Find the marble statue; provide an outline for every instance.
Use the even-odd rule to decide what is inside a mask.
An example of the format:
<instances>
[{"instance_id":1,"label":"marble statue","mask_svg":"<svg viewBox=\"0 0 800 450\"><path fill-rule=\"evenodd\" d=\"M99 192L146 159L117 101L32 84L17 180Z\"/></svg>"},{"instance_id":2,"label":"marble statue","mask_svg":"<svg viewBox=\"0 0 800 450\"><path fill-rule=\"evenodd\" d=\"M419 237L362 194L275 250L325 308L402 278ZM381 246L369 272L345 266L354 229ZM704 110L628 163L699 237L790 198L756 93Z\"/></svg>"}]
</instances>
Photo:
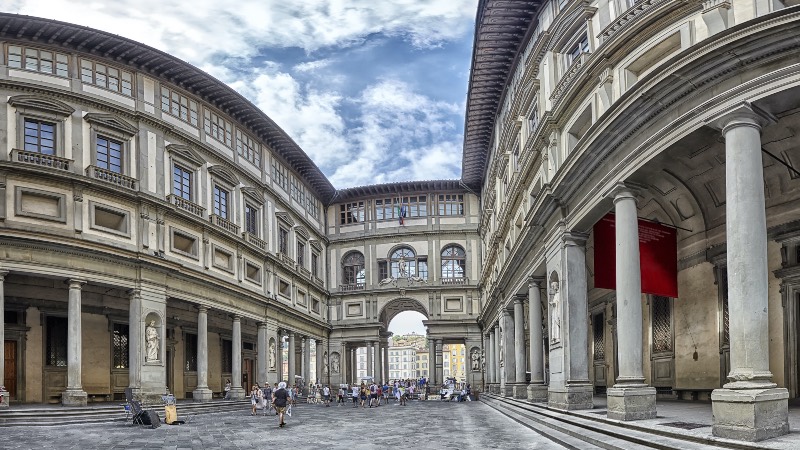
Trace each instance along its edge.
<instances>
[{"instance_id":1,"label":"marble statue","mask_svg":"<svg viewBox=\"0 0 800 450\"><path fill-rule=\"evenodd\" d=\"M270 343L269 348L269 353L268 357L269 363L269 367L270 369L274 369L276 364L276 348L275 343L274 341Z\"/></svg>"},{"instance_id":2,"label":"marble statue","mask_svg":"<svg viewBox=\"0 0 800 450\"><path fill-rule=\"evenodd\" d=\"M338 353L334 353L331 358L332 373L337 374L339 373L340 369L340 358Z\"/></svg>"},{"instance_id":3,"label":"marble statue","mask_svg":"<svg viewBox=\"0 0 800 450\"><path fill-rule=\"evenodd\" d=\"M159 361L159 340L158 331L155 325L155 320L151 320L149 324L146 327L145 337L146 339L146 356L145 360L148 362L155 361Z\"/></svg>"},{"instance_id":4,"label":"marble statue","mask_svg":"<svg viewBox=\"0 0 800 450\"><path fill-rule=\"evenodd\" d=\"M398 278L401 278L406 276L406 265L405 258L401 257L398 262Z\"/></svg>"},{"instance_id":5,"label":"marble statue","mask_svg":"<svg viewBox=\"0 0 800 450\"><path fill-rule=\"evenodd\" d=\"M328 353L326 352L324 352L323 357L323 361L324 365L323 370L323 374L328 374L329 372L329 366Z\"/></svg>"},{"instance_id":6,"label":"marble statue","mask_svg":"<svg viewBox=\"0 0 800 450\"><path fill-rule=\"evenodd\" d=\"M480 369L480 355L478 349L473 349L471 352L470 356L471 360L471 367L472 371L479 371Z\"/></svg>"},{"instance_id":7,"label":"marble statue","mask_svg":"<svg viewBox=\"0 0 800 450\"><path fill-rule=\"evenodd\" d=\"M551 306L551 312L550 331L551 341L556 342L560 340L561 330L561 305L559 285L559 281L551 281L551 298L549 302Z\"/></svg>"}]
</instances>

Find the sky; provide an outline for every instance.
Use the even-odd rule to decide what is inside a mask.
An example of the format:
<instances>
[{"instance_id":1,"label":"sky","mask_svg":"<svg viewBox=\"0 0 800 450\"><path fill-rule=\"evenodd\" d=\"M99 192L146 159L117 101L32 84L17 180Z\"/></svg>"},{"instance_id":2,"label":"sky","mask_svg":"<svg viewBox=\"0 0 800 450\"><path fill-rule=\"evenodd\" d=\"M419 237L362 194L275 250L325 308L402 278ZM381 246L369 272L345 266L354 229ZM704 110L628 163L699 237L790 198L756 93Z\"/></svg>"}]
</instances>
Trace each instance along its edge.
<instances>
[{"instance_id":1,"label":"sky","mask_svg":"<svg viewBox=\"0 0 800 450\"><path fill-rule=\"evenodd\" d=\"M426 329L422 323L422 321L428 319L422 314L415 311L406 311L398 313L389 324L388 331L393 333L396 335L405 335L413 332L420 335L426 335Z\"/></svg>"},{"instance_id":2,"label":"sky","mask_svg":"<svg viewBox=\"0 0 800 450\"><path fill-rule=\"evenodd\" d=\"M234 0L0 0L1 11L51 18L107 31L150 45L193 64L226 83L257 105L292 137L314 161L337 189L398 181L460 178L465 106L477 0Z\"/></svg>"}]
</instances>

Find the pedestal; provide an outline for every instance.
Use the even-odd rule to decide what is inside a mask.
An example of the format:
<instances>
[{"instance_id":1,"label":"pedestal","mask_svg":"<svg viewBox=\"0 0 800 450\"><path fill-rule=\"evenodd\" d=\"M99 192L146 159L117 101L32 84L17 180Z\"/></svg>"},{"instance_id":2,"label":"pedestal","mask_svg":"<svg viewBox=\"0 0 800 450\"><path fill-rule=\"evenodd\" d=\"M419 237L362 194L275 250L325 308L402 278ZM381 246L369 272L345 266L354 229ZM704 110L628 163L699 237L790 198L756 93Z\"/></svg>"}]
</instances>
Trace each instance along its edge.
<instances>
[{"instance_id":1,"label":"pedestal","mask_svg":"<svg viewBox=\"0 0 800 450\"><path fill-rule=\"evenodd\" d=\"M607 417L611 419L624 421L652 419L656 418L656 389L652 387L644 386L638 387L613 387L607 390Z\"/></svg>"},{"instance_id":2,"label":"pedestal","mask_svg":"<svg viewBox=\"0 0 800 450\"><path fill-rule=\"evenodd\" d=\"M512 386L513 390L513 397L516 399L523 399L523 400L527 399L527 385L523 383L516 383Z\"/></svg>"},{"instance_id":3,"label":"pedestal","mask_svg":"<svg viewBox=\"0 0 800 450\"><path fill-rule=\"evenodd\" d=\"M738 390L724 389L714 389L712 393L713 429L713 436L754 442L784 435L789 433L788 415L788 390L784 388Z\"/></svg>"},{"instance_id":4,"label":"pedestal","mask_svg":"<svg viewBox=\"0 0 800 450\"><path fill-rule=\"evenodd\" d=\"M193 391L193 401L196 402L203 402L203 403L212 401L213 393L210 389L206 388L198 388Z\"/></svg>"},{"instance_id":5,"label":"pedestal","mask_svg":"<svg viewBox=\"0 0 800 450\"><path fill-rule=\"evenodd\" d=\"M507 383L501 386L500 387L500 395L506 397L513 397L514 395L514 384L512 383Z\"/></svg>"},{"instance_id":6,"label":"pedestal","mask_svg":"<svg viewBox=\"0 0 800 450\"><path fill-rule=\"evenodd\" d=\"M241 400L245 398L246 396L246 392L244 388L238 387L231 388L229 392L229 398L233 400Z\"/></svg>"},{"instance_id":7,"label":"pedestal","mask_svg":"<svg viewBox=\"0 0 800 450\"><path fill-rule=\"evenodd\" d=\"M86 392L82 390L69 390L69 389L62 393L62 406L87 406L87 402L88 396Z\"/></svg>"},{"instance_id":8,"label":"pedestal","mask_svg":"<svg viewBox=\"0 0 800 450\"><path fill-rule=\"evenodd\" d=\"M531 384L527 386L527 401L535 403L543 403L548 402L548 386L544 385L537 385Z\"/></svg>"},{"instance_id":9,"label":"pedestal","mask_svg":"<svg viewBox=\"0 0 800 450\"><path fill-rule=\"evenodd\" d=\"M574 384L556 388L551 387L548 391L548 406L556 409L569 410L593 409L593 386L590 384Z\"/></svg>"}]
</instances>

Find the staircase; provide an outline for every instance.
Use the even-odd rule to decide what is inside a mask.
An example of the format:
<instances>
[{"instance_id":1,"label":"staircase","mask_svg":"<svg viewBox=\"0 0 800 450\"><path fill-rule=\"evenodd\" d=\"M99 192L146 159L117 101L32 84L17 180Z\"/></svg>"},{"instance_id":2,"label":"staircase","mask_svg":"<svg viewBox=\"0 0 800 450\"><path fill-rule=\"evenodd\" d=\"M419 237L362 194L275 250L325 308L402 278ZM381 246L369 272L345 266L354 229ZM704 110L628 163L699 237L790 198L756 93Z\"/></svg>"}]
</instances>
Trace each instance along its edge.
<instances>
[{"instance_id":1,"label":"staircase","mask_svg":"<svg viewBox=\"0 0 800 450\"><path fill-rule=\"evenodd\" d=\"M0 410L0 427L11 426L47 426L94 423L123 422L132 421L132 414L128 415L123 407L124 403L114 403L100 406L79 407L75 408L69 407L38 405L26 405ZM247 399L239 401L217 401L206 403L177 403L178 419L186 421L188 417L198 414L214 413L232 411L249 411L251 402ZM153 405L144 409L154 409L163 421L164 413L163 405Z\"/></svg>"},{"instance_id":2,"label":"staircase","mask_svg":"<svg viewBox=\"0 0 800 450\"><path fill-rule=\"evenodd\" d=\"M521 400L485 393L481 393L481 401L523 425L528 427L559 444L571 449L579 450L596 449L619 450L685 449L692 450L722 448L750 450L763 449L763 446L742 442L713 440L681 433L649 429L628 423L608 420L604 417L590 418L572 412L552 409L543 404L534 404Z\"/></svg>"}]
</instances>

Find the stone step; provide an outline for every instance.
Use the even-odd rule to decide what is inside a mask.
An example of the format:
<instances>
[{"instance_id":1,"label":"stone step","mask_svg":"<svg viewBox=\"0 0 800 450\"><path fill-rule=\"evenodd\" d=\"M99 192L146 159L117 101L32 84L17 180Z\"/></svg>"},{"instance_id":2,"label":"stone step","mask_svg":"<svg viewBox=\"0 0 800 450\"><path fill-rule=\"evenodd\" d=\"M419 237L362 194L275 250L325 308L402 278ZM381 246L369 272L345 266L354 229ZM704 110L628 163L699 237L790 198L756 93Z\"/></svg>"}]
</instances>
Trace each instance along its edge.
<instances>
[{"instance_id":1,"label":"stone step","mask_svg":"<svg viewBox=\"0 0 800 450\"><path fill-rule=\"evenodd\" d=\"M609 449L629 449L638 448L661 449L665 450L678 448L689 450L715 448L760 448L747 445L720 443L676 433L654 433L653 430L641 428L634 429L614 421L604 420L600 417L590 419L570 412L552 409L544 406L510 398L488 395L491 401L496 403L492 407L515 409L517 413L521 414L536 422L563 428L562 431L578 438L588 437L590 443ZM488 396L484 394L483 399Z\"/></svg>"},{"instance_id":2,"label":"stone step","mask_svg":"<svg viewBox=\"0 0 800 450\"><path fill-rule=\"evenodd\" d=\"M95 406L82 408L52 407L36 407L16 409L0 410L0 427L7 426L47 426L89 423L120 422L131 420L131 415L126 414L123 404L116 404L105 406ZM249 400L242 401L219 401L207 403L182 403L177 405L178 415L179 420L183 420L190 415L229 411L240 411L249 409L250 404ZM163 420L164 414L164 405L153 405L145 407L145 409L154 409Z\"/></svg>"}]
</instances>

